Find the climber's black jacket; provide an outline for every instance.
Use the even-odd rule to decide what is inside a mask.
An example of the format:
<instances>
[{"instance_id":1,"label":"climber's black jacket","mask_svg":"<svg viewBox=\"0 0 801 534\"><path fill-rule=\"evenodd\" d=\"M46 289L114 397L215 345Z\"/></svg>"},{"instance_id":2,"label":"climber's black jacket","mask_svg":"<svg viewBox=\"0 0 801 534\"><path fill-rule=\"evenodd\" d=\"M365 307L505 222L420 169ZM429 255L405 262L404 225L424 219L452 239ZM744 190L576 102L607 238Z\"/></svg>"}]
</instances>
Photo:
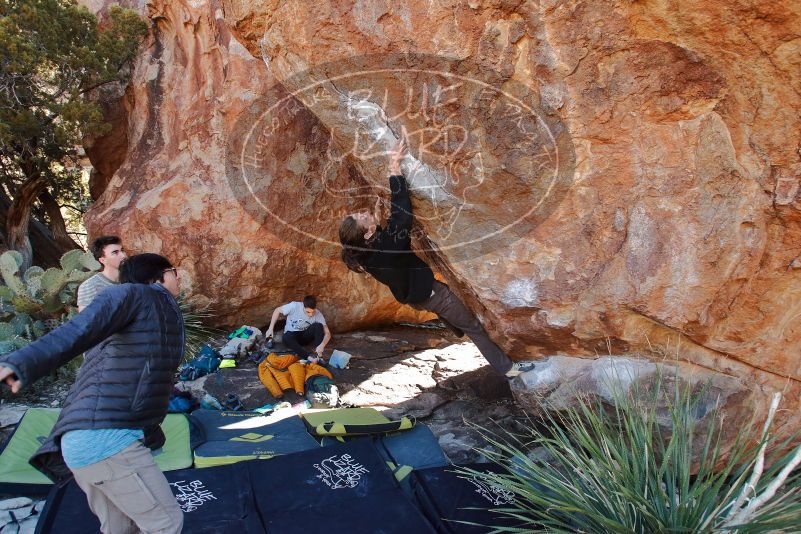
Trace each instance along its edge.
<instances>
[{"instance_id":1,"label":"climber's black jacket","mask_svg":"<svg viewBox=\"0 0 801 534\"><path fill-rule=\"evenodd\" d=\"M363 268L376 279L389 287L393 295L399 302L412 304L424 301L431 296L434 278L432 269L411 251L412 206L405 178L400 175L389 176L391 196L391 212L385 229L378 229L373 237L368 241L371 251L367 253L362 263Z\"/></svg>"}]
</instances>

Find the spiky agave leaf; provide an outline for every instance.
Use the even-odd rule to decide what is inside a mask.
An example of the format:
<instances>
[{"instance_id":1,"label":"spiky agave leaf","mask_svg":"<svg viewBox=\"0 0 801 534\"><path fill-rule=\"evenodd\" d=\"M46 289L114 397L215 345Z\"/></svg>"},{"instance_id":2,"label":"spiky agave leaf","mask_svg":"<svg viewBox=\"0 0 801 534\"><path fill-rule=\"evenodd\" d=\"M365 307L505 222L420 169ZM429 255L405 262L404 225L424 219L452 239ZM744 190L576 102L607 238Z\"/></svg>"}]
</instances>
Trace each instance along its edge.
<instances>
[{"instance_id":1,"label":"spiky agave leaf","mask_svg":"<svg viewBox=\"0 0 801 534\"><path fill-rule=\"evenodd\" d=\"M184 354L184 361L188 361L196 355L202 346L212 338L221 336L223 332L216 328L208 326L206 324L216 316L210 306L201 306L194 303L184 295L181 295L178 300L183 317L185 329L186 342Z\"/></svg>"},{"instance_id":2,"label":"spiky agave leaf","mask_svg":"<svg viewBox=\"0 0 801 534\"><path fill-rule=\"evenodd\" d=\"M702 420L697 419L699 396L676 382L668 408L673 430L667 436L659 429L658 395L665 393L659 386L652 397L616 392L614 408L610 410L599 401L579 396L577 405L559 412L548 412L538 421L533 421L528 434L521 436L484 433L492 447L480 451L507 470L503 473L489 474L461 468L465 475L486 477L488 483L504 488L515 495L515 503L501 512L531 527L528 531L608 533L697 532L722 532L732 530L724 524L737 496L741 494L756 462L758 447L754 446L754 424L746 424L733 444L723 443L723 422L717 410ZM801 489L798 475L787 480L783 491L767 503L744 524L736 526L736 531L754 533L789 531L801 524ZM775 478L791 456L787 442L776 446L777 453L754 490L759 494ZM530 458L524 453L530 443L543 448L551 460L545 461ZM494 527L494 532L520 532L520 528Z\"/></svg>"}]
</instances>

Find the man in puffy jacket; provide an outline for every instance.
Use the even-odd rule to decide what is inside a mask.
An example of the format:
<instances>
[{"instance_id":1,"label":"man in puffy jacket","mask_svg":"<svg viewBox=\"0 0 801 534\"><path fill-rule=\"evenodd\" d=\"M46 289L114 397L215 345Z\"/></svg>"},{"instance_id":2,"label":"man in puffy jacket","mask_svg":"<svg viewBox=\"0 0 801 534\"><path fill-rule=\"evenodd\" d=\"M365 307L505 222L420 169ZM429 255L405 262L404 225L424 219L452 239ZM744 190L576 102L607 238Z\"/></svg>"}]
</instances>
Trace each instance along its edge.
<instances>
[{"instance_id":1,"label":"man in puffy jacket","mask_svg":"<svg viewBox=\"0 0 801 534\"><path fill-rule=\"evenodd\" d=\"M159 426L166 415L175 372L183 353L185 339L182 315L176 300L179 290L178 272L167 259L156 254L140 254L127 259L121 266L121 284L103 291L75 318L23 348L0 358L0 383L5 382L15 393L84 352L85 357L51 434L31 460L31 464L57 482L68 478L71 473L87 496L90 507L100 520L102 533L178 533L182 530L183 516L166 479L155 463L149 449L160 448L166 439Z\"/></svg>"}]
</instances>

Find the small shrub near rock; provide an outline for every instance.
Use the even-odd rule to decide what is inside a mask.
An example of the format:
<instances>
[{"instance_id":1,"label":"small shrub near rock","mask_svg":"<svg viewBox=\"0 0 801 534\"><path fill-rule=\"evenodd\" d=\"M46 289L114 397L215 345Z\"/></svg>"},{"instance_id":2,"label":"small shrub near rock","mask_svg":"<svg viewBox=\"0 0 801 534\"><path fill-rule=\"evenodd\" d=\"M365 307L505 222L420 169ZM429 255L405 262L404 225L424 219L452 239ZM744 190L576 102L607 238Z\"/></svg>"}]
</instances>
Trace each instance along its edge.
<instances>
[{"instance_id":1,"label":"small shrub near rock","mask_svg":"<svg viewBox=\"0 0 801 534\"><path fill-rule=\"evenodd\" d=\"M782 396L776 394L761 432L752 424L742 430L734 443L724 443L721 437L727 421L718 416L698 421L698 394L677 385L673 388L657 388L647 395L631 393L617 395L614 410L600 402L584 398L576 406L561 412L548 412L522 435L486 436L493 446L482 451L489 459L505 468L499 475L463 469L463 475L474 477L513 495L515 500L502 514L512 518L521 528L496 527L494 532L582 532L586 533L749 532L797 532L801 521L801 475L796 468L801 461L801 446L788 451L790 442L773 443L768 432ZM672 432L667 434L659 427L665 415L672 420ZM663 407L666 394L669 398L667 414Z\"/></svg>"}]
</instances>

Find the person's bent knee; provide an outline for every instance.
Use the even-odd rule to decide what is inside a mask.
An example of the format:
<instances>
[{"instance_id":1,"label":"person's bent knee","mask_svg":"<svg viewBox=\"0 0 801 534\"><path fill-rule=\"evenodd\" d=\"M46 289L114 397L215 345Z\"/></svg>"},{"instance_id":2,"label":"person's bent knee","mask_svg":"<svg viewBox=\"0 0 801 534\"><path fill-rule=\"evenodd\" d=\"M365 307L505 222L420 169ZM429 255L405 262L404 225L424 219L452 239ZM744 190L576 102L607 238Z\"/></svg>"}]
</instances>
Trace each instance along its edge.
<instances>
[{"instance_id":1,"label":"person's bent knee","mask_svg":"<svg viewBox=\"0 0 801 534\"><path fill-rule=\"evenodd\" d=\"M297 332L284 332L282 339L285 346L291 347L295 345L300 343L299 337Z\"/></svg>"}]
</instances>

